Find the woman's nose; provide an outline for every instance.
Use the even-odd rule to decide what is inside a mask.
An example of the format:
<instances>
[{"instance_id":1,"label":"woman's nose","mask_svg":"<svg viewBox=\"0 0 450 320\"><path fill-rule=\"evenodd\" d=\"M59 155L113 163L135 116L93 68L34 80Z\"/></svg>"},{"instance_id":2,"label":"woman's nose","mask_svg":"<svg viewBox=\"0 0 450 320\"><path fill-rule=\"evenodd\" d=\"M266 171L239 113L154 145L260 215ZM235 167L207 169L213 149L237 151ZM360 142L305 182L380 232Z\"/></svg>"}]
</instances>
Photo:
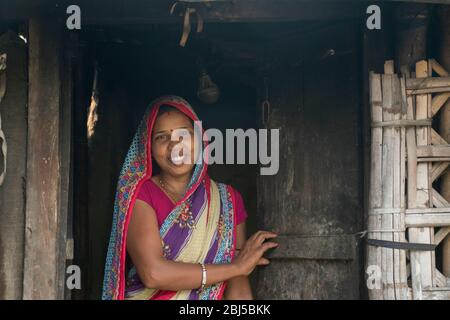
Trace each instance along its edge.
<instances>
[{"instance_id":1,"label":"woman's nose","mask_svg":"<svg viewBox=\"0 0 450 320\"><path fill-rule=\"evenodd\" d=\"M177 151L181 154L179 155L183 155L183 148L184 150L184 146L185 147L180 138L180 141L173 141L171 140L168 146L168 151L170 155L173 151L175 147L176 150L175 151L176 153ZM180 150L181 148L181 152Z\"/></svg>"},{"instance_id":2,"label":"woman's nose","mask_svg":"<svg viewBox=\"0 0 450 320\"><path fill-rule=\"evenodd\" d=\"M169 141L168 148L170 152L173 148L175 146L180 143L181 138L180 140L177 140L173 138Z\"/></svg>"}]
</instances>

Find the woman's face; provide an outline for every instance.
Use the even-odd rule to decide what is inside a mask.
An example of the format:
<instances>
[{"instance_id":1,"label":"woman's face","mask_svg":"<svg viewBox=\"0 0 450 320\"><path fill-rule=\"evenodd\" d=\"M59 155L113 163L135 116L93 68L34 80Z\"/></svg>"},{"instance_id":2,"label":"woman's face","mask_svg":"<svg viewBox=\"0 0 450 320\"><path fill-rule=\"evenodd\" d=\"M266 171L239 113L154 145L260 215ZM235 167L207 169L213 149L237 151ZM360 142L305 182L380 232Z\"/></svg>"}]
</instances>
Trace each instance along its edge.
<instances>
[{"instance_id":1,"label":"woman's face","mask_svg":"<svg viewBox=\"0 0 450 320\"><path fill-rule=\"evenodd\" d=\"M191 119L181 112L177 110L172 110L163 113L157 117L153 128L152 137L152 155L162 172L174 176L181 176L190 174L195 164L194 151L194 132L193 123ZM179 138L174 141L171 140L172 135ZM190 134L190 138L185 136L186 131Z\"/></svg>"}]
</instances>

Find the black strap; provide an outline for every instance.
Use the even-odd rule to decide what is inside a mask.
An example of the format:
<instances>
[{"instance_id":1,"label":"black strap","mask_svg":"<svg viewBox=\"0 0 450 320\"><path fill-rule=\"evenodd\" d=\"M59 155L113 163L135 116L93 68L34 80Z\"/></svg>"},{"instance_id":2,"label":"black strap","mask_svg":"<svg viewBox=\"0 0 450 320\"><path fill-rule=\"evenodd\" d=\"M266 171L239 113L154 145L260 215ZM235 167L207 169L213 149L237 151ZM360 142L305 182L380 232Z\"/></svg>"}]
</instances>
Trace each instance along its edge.
<instances>
[{"instance_id":1,"label":"black strap","mask_svg":"<svg viewBox=\"0 0 450 320\"><path fill-rule=\"evenodd\" d=\"M401 242L389 241L385 240L371 239L367 238L366 241L369 245L377 247L382 247L402 250L425 251L434 251L437 245L433 244L415 243Z\"/></svg>"}]
</instances>

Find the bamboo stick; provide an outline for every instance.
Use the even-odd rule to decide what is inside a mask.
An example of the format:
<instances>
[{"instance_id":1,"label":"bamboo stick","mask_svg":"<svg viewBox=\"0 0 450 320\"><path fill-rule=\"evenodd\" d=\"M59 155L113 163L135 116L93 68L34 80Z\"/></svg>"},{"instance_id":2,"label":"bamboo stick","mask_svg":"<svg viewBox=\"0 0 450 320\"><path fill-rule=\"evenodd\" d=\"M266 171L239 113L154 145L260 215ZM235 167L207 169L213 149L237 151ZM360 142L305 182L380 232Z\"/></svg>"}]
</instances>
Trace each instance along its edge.
<instances>
[{"instance_id":1,"label":"bamboo stick","mask_svg":"<svg viewBox=\"0 0 450 320\"><path fill-rule=\"evenodd\" d=\"M431 144L436 145L446 145L447 143L448 142L433 129L431 129Z\"/></svg>"},{"instance_id":2,"label":"bamboo stick","mask_svg":"<svg viewBox=\"0 0 450 320\"><path fill-rule=\"evenodd\" d=\"M406 84L406 90L413 90L428 89L435 88L450 87L450 77L431 77L431 69L427 68L426 70L427 74L422 77L418 77L416 68L416 78L411 78L407 79Z\"/></svg>"},{"instance_id":3,"label":"bamboo stick","mask_svg":"<svg viewBox=\"0 0 450 320\"><path fill-rule=\"evenodd\" d=\"M434 181L442 175L448 167L450 163L448 162L441 162L432 166L431 174L431 178L432 182Z\"/></svg>"},{"instance_id":4,"label":"bamboo stick","mask_svg":"<svg viewBox=\"0 0 450 320\"><path fill-rule=\"evenodd\" d=\"M442 240L444 240L447 235L450 234L450 227L442 227L435 235L435 239L434 244L438 245Z\"/></svg>"},{"instance_id":5,"label":"bamboo stick","mask_svg":"<svg viewBox=\"0 0 450 320\"><path fill-rule=\"evenodd\" d=\"M406 127L402 127L400 130L400 184L400 192L399 207L406 208L406 192L405 188L406 180ZM398 258L399 278L395 278L397 292L396 293L397 299L405 300L408 299L408 291L406 263L406 252L403 250L398 250ZM401 114L400 118L405 121L407 120L407 108L406 87L405 78L401 78L399 81L399 95L401 106ZM399 230L405 229L405 214L403 211L399 216L393 227ZM405 232L393 233L398 237L394 237L394 241L406 242Z\"/></svg>"},{"instance_id":6,"label":"bamboo stick","mask_svg":"<svg viewBox=\"0 0 450 320\"><path fill-rule=\"evenodd\" d=\"M412 95L421 95L435 93L445 93L450 92L450 86L446 86L444 87L440 87L421 89L411 90L407 90L407 94Z\"/></svg>"},{"instance_id":7,"label":"bamboo stick","mask_svg":"<svg viewBox=\"0 0 450 320\"><path fill-rule=\"evenodd\" d=\"M428 163L428 186L429 194L428 192L429 198L429 207L432 208L434 207L433 200L433 192L431 172L432 167L432 163ZM431 271L432 285L435 286L434 270L436 269L435 251L431 251ZM427 98L427 115L429 119L432 118L432 95L428 93ZM427 67L428 67L427 71L428 77L432 77L433 73L432 59L429 59ZM430 243L434 243L434 227L430 231ZM427 134L429 139L428 144L431 144L431 129L430 126L427 130Z\"/></svg>"},{"instance_id":8,"label":"bamboo stick","mask_svg":"<svg viewBox=\"0 0 450 320\"><path fill-rule=\"evenodd\" d=\"M450 207L450 203L444 198L443 198L441 194L439 193L433 188L432 190L433 202L436 208L439 208Z\"/></svg>"},{"instance_id":9,"label":"bamboo stick","mask_svg":"<svg viewBox=\"0 0 450 320\"><path fill-rule=\"evenodd\" d=\"M369 212L372 209L381 207L381 176L382 154L382 127L374 127L372 130L371 161L370 178L370 187ZM382 120L382 99L381 76L372 72L370 74L370 97L372 121L381 122ZM368 248L368 267L373 266L381 268L381 248L370 246ZM369 214L368 221L368 230L379 230L381 227L381 216L377 215ZM379 300L383 298L383 292L381 287L376 287L369 288L369 295L370 299ZM369 235L375 239L381 239L381 235L378 231Z\"/></svg>"},{"instance_id":10,"label":"bamboo stick","mask_svg":"<svg viewBox=\"0 0 450 320\"><path fill-rule=\"evenodd\" d=\"M394 208L394 158L395 140L393 127L385 127L383 130L383 143L382 166L382 207L387 208ZM394 116L393 79L393 62L388 60L385 64L385 73L382 77L383 111L383 121L389 121L394 120ZM389 300L395 299L394 282L394 254L393 249L387 248L382 248L382 270L383 292L383 298ZM393 222L391 214L382 215L382 229L393 230ZM380 235L382 240L393 241L393 237L392 233L384 232Z\"/></svg>"},{"instance_id":11,"label":"bamboo stick","mask_svg":"<svg viewBox=\"0 0 450 320\"><path fill-rule=\"evenodd\" d=\"M439 111L441 107L445 105L446 102L450 96L450 93L448 92L444 93L442 93L434 96L432 100L432 115L434 116Z\"/></svg>"},{"instance_id":12,"label":"bamboo stick","mask_svg":"<svg viewBox=\"0 0 450 320\"><path fill-rule=\"evenodd\" d=\"M441 65L434 59L430 59L432 68L438 75L442 77L446 77L450 75L449 74L445 68Z\"/></svg>"},{"instance_id":13,"label":"bamboo stick","mask_svg":"<svg viewBox=\"0 0 450 320\"><path fill-rule=\"evenodd\" d=\"M416 150L417 146L415 129L414 127L406 128L407 158L407 208L416 208L417 190L417 154ZM415 119L414 101L412 96L407 96L407 119L411 120ZM412 280L412 286L417 292L418 285L416 280L412 276L412 265L410 255L410 251L409 254L410 263L408 264L407 271ZM410 290L410 297L413 298L412 291L415 290Z\"/></svg>"},{"instance_id":14,"label":"bamboo stick","mask_svg":"<svg viewBox=\"0 0 450 320\"><path fill-rule=\"evenodd\" d=\"M450 145L446 144L444 145L438 145L434 146L430 145L422 146L417 147L417 157L420 158L447 158L448 156L450 162Z\"/></svg>"},{"instance_id":15,"label":"bamboo stick","mask_svg":"<svg viewBox=\"0 0 450 320\"><path fill-rule=\"evenodd\" d=\"M407 227L410 227L410 229L422 229L426 230L431 229L436 226L450 226L450 211L445 213L407 213L405 217L405 223ZM435 269L430 269L432 265L432 261L431 252L421 251L412 252L411 253L412 262L413 260L419 261L421 267L421 271L422 287L431 286L433 285L432 278L433 270ZM422 260L414 259L414 255L416 255L419 253L428 255ZM411 242L416 242L417 237L414 237L414 239L410 239ZM418 243L434 243L434 239L433 241L424 242L424 241ZM419 259L423 257L419 257Z\"/></svg>"}]
</instances>

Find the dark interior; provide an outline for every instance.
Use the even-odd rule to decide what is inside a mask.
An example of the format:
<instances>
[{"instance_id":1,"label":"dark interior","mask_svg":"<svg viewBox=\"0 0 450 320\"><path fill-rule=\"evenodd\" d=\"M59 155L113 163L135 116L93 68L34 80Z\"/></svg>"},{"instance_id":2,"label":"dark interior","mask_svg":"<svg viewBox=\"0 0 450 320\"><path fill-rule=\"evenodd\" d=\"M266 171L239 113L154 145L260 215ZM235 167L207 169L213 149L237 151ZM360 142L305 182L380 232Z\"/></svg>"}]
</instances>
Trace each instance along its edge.
<instances>
[{"instance_id":1,"label":"dark interior","mask_svg":"<svg viewBox=\"0 0 450 320\"><path fill-rule=\"evenodd\" d=\"M206 128L262 128L261 103L267 96L274 111L278 108L294 122L285 126L280 138L281 144L289 139L286 135L299 133L298 149L290 156L300 167L327 150L326 158L333 159L333 149L342 151L343 166L335 169L336 179L342 182L347 179L348 193L354 193L349 199L333 197L345 194L323 184L318 176L316 184L303 179L316 179L300 175L295 177L294 186L303 197L298 208L303 212L293 220L301 233L314 233L314 227L303 215L311 216L312 212L336 215L327 208L333 200L349 210L340 220L343 227L355 232L362 219L362 182L361 155L357 144L359 133L359 67L353 59L358 56L359 32L354 29L355 21L337 21L315 22L206 24L203 33L191 31L186 48L178 45L181 33L179 25L169 24L138 26L91 26L82 30L79 36L80 64L75 70L75 97L82 97L75 108L74 197L74 216L75 260L86 271L83 278L83 290L72 293L75 297L98 298L101 292L104 261L110 228L116 182L124 157L136 128L147 106L154 98L167 94L175 94L183 97L192 104ZM267 214L276 216L279 209L294 217L297 213L275 205L282 202L295 203L294 199L278 196L258 198L258 190L279 183L281 178L259 178L258 165L211 165L209 172L214 179L233 185L243 196L248 214L248 234L252 234L257 228L280 228L277 224L265 225L262 210L274 210ZM203 66L221 91L220 100L214 105L203 104L197 97L198 79ZM98 97L97 120L92 137L86 140L86 125L95 67L98 71L97 91ZM302 154L320 140L321 131L324 136L324 147L312 153L307 160ZM324 166L317 166L312 163L304 174L317 174L324 170L331 170L332 161ZM280 173L286 172L286 150L280 150ZM351 137L347 149L339 145L341 137ZM326 113L320 112L321 104L334 100L335 104L323 109ZM320 127L326 116L335 127ZM339 72L349 78L351 82L339 82ZM307 108L298 114L297 103L306 104ZM345 171L351 167L355 170L350 179ZM301 125L305 125L312 130L317 123L316 131L302 130ZM310 82L298 82L303 77L311 77ZM257 273L250 280L257 287ZM341 90L348 91L344 98L338 96ZM320 189L324 187L327 191L321 197ZM345 112L335 113L340 105ZM259 198L261 211L256 210ZM351 125L349 130L345 129L346 123ZM269 126L281 127L269 122Z\"/></svg>"}]
</instances>

